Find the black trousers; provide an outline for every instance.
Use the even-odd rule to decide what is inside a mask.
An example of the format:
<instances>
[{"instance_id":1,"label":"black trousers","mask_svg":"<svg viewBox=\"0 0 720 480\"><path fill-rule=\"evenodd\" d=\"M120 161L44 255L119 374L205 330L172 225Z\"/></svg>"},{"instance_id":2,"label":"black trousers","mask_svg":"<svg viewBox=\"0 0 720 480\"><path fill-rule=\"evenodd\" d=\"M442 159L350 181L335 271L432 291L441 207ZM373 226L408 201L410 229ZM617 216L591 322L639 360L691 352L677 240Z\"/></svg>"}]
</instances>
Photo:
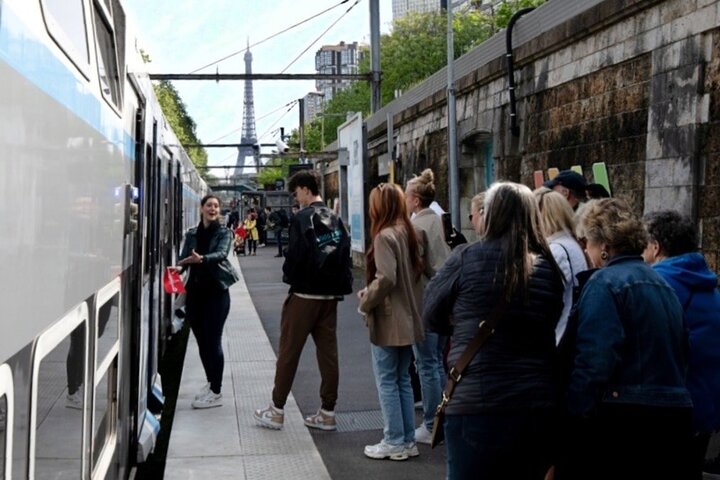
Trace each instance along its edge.
<instances>
[{"instance_id":1,"label":"black trousers","mask_svg":"<svg viewBox=\"0 0 720 480\"><path fill-rule=\"evenodd\" d=\"M214 393L220 393L221 389L224 366L224 354L222 348L222 333L230 308L230 297L227 289L196 289L188 289L186 301L186 313L193 333L198 344L200 358L211 389Z\"/></svg>"}]
</instances>

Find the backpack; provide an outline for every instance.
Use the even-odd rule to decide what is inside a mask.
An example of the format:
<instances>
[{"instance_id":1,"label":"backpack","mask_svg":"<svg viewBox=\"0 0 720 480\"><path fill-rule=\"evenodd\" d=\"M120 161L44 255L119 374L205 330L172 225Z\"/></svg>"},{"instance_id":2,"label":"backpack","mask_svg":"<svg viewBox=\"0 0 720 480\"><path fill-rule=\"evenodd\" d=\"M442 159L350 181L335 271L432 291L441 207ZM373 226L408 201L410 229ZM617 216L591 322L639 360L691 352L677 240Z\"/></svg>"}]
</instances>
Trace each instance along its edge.
<instances>
[{"instance_id":1,"label":"backpack","mask_svg":"<svg viewBox=\"0 0 720 480\"><path fill-rule=\"evenodd\" d=\"M313 246L312 259L317 272L317 280L334 285L339 293L346 294L352 293L352 272L350 267L351 245L349 234L341 219L334 214L326 207L314 207L315 211L312 217L310 232Z\"/></svg>"}]
</instances>

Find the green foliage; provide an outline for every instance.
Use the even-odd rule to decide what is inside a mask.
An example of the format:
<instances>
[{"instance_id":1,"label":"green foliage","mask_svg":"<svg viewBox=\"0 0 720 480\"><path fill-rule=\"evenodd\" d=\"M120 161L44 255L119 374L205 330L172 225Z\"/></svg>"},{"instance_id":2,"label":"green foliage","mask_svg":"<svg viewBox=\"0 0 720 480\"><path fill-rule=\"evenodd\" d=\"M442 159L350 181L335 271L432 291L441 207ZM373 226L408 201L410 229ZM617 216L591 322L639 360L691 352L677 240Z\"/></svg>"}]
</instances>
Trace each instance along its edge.
<instances>
[{"instance_id":1,"label":"green foliage","mask_svg":"<svg viewBox=\"0 0 720 480\"><path fill-rule=\"evenodd\" d=\"M168 81L161 81L158 83L154 84L154 89L164 114L168 122L182 145L195 144L201 143L196 134L196 125L193 119L187 112L186 107L174 86ZM204 148L191 147L186 150L194 165L199 169L202 176L207 179L206 169L201 168L207 166L207 153Z\"/></svg>"},{"instance_id":2,"label":"green foliage","mask_svg":"<svg viewBox=\"0 0 720 480\"><path fill-rule=\"evenodd\" d=\"M546 2L546 0L508 0L495 7L494 7L492 16L494 20L494 24L498 29L506 28L515 12L521 9L531 7L536 7Z\"/></svg>"},{"instance_id":3,"label":"green foliage","mask_svg":"<svg viewBox=\"0 0 720 480\"><path fill-rule=\"evenodd\" d=\"M256 180L259 185L273 184L278 179L286 179L289 174L289 166L298 163L298 159L294 158L280 158L278 157L272 158L266 163L275 167L270 167L262 168L257 175Z\"/></svg>"}]
</instances>

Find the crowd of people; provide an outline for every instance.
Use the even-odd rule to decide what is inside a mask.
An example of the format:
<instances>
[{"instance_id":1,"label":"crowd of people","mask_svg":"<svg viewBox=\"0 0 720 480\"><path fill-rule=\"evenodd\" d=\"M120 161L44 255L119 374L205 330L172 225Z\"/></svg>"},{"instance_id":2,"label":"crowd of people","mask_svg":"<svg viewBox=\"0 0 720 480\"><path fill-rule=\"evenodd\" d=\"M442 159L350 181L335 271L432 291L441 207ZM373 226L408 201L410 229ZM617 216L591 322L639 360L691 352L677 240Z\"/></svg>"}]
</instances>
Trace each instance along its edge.
<instances>
[{"instance_id":1,"label":"crowd of people","mask_svg":"<svg viewBox=\"0 0 720 480\"><path fill-rule=\"evenodd\" d=\"M711 433L720 428L720 302L717 275L711 271L699 249L698 229L687 217L673 210L654 212L640 219L625 200L611 197L601 185L587 185L581 174L567 170L534 191L521 184L499 181L471 199L469 219L479 240L450 249L441 217L432 207L435 191L433 171L427 169L404 186L382 183L371 189L368 204L372 242L366 254L365 287L357 293L360 313L367 324L373 369L384 423L381 441L363 448L366 456L375 459L405 460L419 455L417 443L431 444L437 405L443 405L448 478L523 479L667 478L699 480ZM353 291L349 234L341 219L321 201L318 173L306 170L292 176L288 186L300 207L291 224L282 277L291 287L282 309L280 344L271 403L253 414L260 426L282 429L285 405L307 336L314 337L321 379L321 407L304 421L309 428L336 430L335 405L338 397L337 302ZM213 242L203 241L191 252L186 246L180 265L190 265L193 282L211 275L194 264L206 265ZM209 364L208 385L200 392L201 404L219 396L218 363L200 349ZM416 426L410 367L415 362L422 393L422 421ZM196 237L218 236L206 223L205 212ZM206 350L217 351L218 341L204 341ZM220 289L233 280L228 276L218 283ZM454 389L443 391L449 377ZM474 352L464 366L466 350Z\"/></svg>"}]
</instances>

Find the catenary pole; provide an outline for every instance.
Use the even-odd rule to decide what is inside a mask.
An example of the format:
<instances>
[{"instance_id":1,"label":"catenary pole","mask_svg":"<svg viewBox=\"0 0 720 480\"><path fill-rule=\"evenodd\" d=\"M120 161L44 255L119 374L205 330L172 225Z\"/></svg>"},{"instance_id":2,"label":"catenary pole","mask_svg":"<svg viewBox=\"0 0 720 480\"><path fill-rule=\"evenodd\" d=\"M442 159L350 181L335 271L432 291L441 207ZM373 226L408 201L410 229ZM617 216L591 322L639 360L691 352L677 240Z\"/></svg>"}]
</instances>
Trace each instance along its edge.
<instances>
[{"instance_id":1,"label":"catenary pole","mask_svg":"<svg viewBox=\"0 0 720 480\"><path fill-rule=\"evenodd\" d=\"M375 113L381 107L381 88L380 57L380 30L379 7L379 0L370 0L370 20L371 56L371 84L372 88L371 101L371 113Z\"/></svg>"},{"instance_id":2,"label":"catenary pole","mask_svg":"<svg viewBox=\"0 0 720 480\"><path fill-rule=\"evenodd\" d=\"M459 180L459 172L457 158L457 149L456 106L454 76L454 48L453 25L453 8L452 1L448 0L446 9L447 13L447 96L448 126L447 130L448 150L449 192L449 200L452 224L459 232L461 228L460 215Z\"/></svg>"}]
</instances>

